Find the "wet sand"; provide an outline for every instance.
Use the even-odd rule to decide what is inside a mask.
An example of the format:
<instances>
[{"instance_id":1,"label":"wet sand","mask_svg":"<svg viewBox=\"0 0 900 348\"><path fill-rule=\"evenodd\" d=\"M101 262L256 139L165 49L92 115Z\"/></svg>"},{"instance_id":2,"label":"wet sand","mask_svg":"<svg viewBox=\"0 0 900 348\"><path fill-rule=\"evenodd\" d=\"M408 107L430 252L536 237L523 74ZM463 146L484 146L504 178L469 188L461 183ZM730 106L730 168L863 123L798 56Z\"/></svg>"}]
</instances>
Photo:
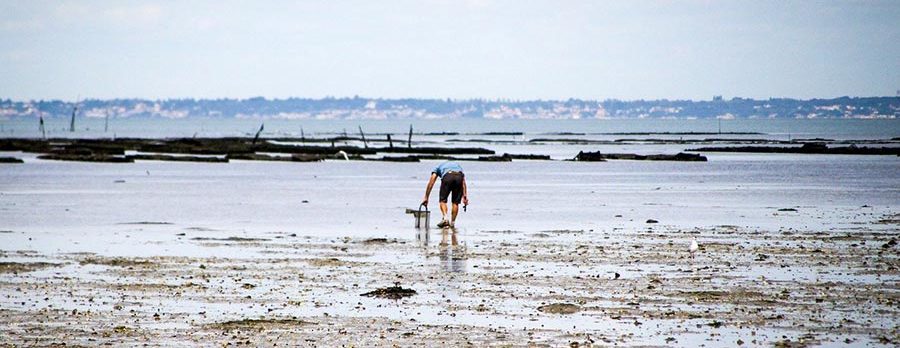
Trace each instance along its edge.
<instances>
[{"instance_id":1,"label":"wet sand","mask_svg":"<svg viewBox=\"0 0 900 348\"><path fill-rule=\"evenodd\" d=\"M870 156L713 154L703 163L516 161L507 163L467 162L472 204L460 219L457 233L436 229L418 233L405 209L418 202L433 162L414 164L354 161L296 162L234 161L228 164L143 161L127 164L98 164L42 160L17 153L26 163L2 167L0 185L0 346L230 346L410 346L414 345L531 346L897 346L900 312L900 216L897 212L898 162ZM693 238L701 245L693 258L687 250ZM552 147L548 151L573 156L569 148Z\"/></svg>"},{"instance_id":2,"label":"wet sand","mask_svg":"<svg viewBox=\"0 0 900 348\"><path fill-rule=\"evenodd\" d=\"M0 261L0 342L9 346L185 345L192 346L409 346L413 345L576 346L895 346L900 343L900 236L900 215L889 213L870 214L852 226L818 230L784 228L768 230L733 226L712 226L687 229L662 223L609 230L477 230L473 229L414 231L397 238L319 237L288 231L262 233L213 230L200 226L144 222L125 226L132 231L107 235L105 243L128 242L142 249L142 257L104 256L102 243L95 246L98 252L71 253L10 248L36 239L65 239L57 233L1 231ZM360 295L397 284L416 293L395 299ZM687 248L693 238L701 246L693 258ZM189 250L183 255L173 255L173 250Z\"/></svg>"}]
</instances>

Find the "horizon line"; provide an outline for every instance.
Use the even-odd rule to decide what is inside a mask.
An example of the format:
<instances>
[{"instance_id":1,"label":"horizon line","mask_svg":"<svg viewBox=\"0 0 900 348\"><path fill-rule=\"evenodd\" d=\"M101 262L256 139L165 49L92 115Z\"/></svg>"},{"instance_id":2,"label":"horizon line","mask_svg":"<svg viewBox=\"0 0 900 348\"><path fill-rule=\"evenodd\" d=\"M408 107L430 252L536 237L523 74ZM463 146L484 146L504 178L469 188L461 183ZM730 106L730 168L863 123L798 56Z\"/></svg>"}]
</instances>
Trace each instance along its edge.
<instances>
[{"instance_id":1,"label":"horizon line","mask_svg":"<svg viewBox=\"0 0 900 348\"><path fill-rule=\"evenodd\" d=\"M544 98L528 99L473 97L465 98L435 97L370 97L357 95L349 96L333 96L329 95L320 97L299 96L281 97L254 96L248 97L167 97L163 98L141 97L125 97L103 98L92 97L84 98L78 98L74 100L58 98L42 99L16 99L8 97L0 99L15 102L81 102L89 100L103 101L122 100L143 100L154 101L177 100L235 100L242 101L256 99L262 99L268 101L288 100L292 99L325 100L333 99L338 100L352 99L375 100L401 100L405 99L420 100L448 100L452 102L477 101L498 102L505 102L509 103L538 101L551 102L563 102L571 100L586 101L621 101L625 102L646 101L717 101L719 97L721 101L740 100L795 100L802 101L839 99L844 98L856 99L871 98L900 98L900 93L893 96L888 95L856 96L845 95L833 97L817 97L807 98L785 97L776 97L758 98L735 96L728 98L721 96L714 96L708 99L676 98L656 98L652 99L646 98L631 99L609 98L581 98L575 97L563 98Z\"/></svg>"}]
</instances>

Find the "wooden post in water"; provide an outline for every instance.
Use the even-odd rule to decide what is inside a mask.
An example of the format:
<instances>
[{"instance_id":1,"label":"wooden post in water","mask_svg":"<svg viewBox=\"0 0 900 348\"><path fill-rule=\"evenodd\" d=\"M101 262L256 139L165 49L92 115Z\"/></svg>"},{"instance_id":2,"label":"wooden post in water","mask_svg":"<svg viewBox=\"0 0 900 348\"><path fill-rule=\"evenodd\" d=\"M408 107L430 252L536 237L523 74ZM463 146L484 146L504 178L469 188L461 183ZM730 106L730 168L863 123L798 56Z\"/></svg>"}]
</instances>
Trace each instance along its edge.
<instances>
[{"instance_id":1,"label":"wooden post in water","mask_svg":"<svg viewBox=\"0 0 900 348\"><path fill-rule=\"evenodd\" d=\"M45 129L44 120L42 116L42 112L39 111L39 130L41 131L43 140L46 140L46 133Z\"/></svg>"},{"instance_id":2,"label":"wooden post in water","mask_svg":"<svg viewBox=\"0 0 900 348\"><path fill-rule=\"evenodd\" d=\"M75 119L78 107L77 102L76 101L75 107L74 105L71 117L69 130L70 132L74 132L75 130Z\"/></svg>"},{"instance_id":3,"label":"wooden post in water","mask_svg":"<svg viewBox=\"0 0 900 348\"><path fill-rule=\"evenodd\" d=\"M367 142L363 131L360 125L359 127L358 125L362 140L364 143L364 147L367 148L368 148Z\"/></svg>"},{"instance_id":4,"label":"wooden post in water","mask_svg":"<svg viewBox=\"0 0 900 348\"><path fill-rule=\"evenodd\" d=\"M411 124L410 127L408 141L408 148L411 148L411 141L413 133L413 127Z\"/></svg>"},{"instance_id":5,"label":"wooden post in water","mask_svg":"<svg viewBox=\"0 0 900 348\"><path fill-rule=\"evenodd\" d=\"M106 109L105 118L104 133L108 132L108 128L109 114L109 109Z\"/></svg>"},{"instance_id":6,"label":"wooden post in water","mask_svg":"<svg viewBox=\"0 0 900 348\"><path fill-rule=\"evenodd\" d=\"M254 138L252 144L255 145L260 135L264 128L264 123L262 123L259 129L256 133Z\"/></svg>"},{"instance_id":7,"label":"wooden post in water","mask_svg":"<svg viewBox=\"0 0 900 348\"><path fill-rule=\"evenodd\" d=\"M392 144L391 134L387 134L387 140L389 143L389 147L392 148L393 148L393 142Z\"/></svg>"},{"instance_id":8,"label":"wooden post in water","mask_svg":"<svg viewBox=\"0 0 900 348\"><path fill-rule=\"evenodd\" d=\"M305 143L305 136L303 128L301 126L301 142L304 143Z\"/></svg>"}]
</instances>

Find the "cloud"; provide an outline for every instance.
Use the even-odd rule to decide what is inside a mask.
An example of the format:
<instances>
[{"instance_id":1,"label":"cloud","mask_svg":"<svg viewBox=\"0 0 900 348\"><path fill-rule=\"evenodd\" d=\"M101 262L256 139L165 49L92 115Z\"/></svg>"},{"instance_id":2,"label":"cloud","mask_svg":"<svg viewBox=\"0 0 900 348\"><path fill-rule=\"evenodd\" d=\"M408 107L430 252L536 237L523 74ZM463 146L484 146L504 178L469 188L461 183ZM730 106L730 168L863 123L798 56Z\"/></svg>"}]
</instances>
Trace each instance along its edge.
<instances>
[{"instance_id":1,"label":"cloud","mask_svg":"<svg viewBox=\"0 0 900 348\"><path fill-rule=\"evenodd\" d=\"M468 8L476 9L483 8L484 8L492 4L492 0L465 0L464 2Z\"/></svg>"},{"instance_id":2,"label":"cloud","mask_svg":"<svg viewBox=\"0 0 900 348\"><path fill-rule=\"evenodd\" d=\"M73 22L83 21L95 11L85 3L82 3L69 1L67 2L61 2L57 4L53 8L50 19L54 21Z\"/></svg>"},{"instance_id":3,"label":"cloud","mask_svg":"<svg viewBox=\"0 0 900 348\"><path fill-rule=\"evenodd\" d=\"M192 20L193 26L196 30L205 31L209 31L215 29L219 26L219 23L215 20L209 17L197 17Z\"/></svg>"},{"instance_id":4,"label":"cloud","mask_svg":"<svg viewBox=\"0 0 900 348\"><path fill-rule=\"evenodd\" d=\"M120 5L111 6L106 4L77 1L63 1L55 4L45 17L40 16L45 20L59 25L81 27L90 23L102 25L132 26L154 24L163 19L164 11L160 5L152 3L136 3L124 2Z\"/></svg>"},{"instance_id":5,"label":"cloud","mask_svg":"<svg viewBox=\"0 0 900 348\"><path fill-rule=\"evenodd\" d=\"M29 18L27 19L21 19L5 20L0 23L0 28L4 31L31 31L38 30L44 28L44 23L36 18Z\"/></svg>"},{"instance_id":6,"label":"cloud","mask_svg":"<svg viewBox=\"0 0 900 348\"><path fill-rule=\"evenodd\" d=\"M121 6L103 10L103 16L110 20L126 23L155 23L161 19L163 14L163 9L159 6L155 4L141 4L143 5L127 6Z\"/></svg>"},{"instance_id":7,"label":"cloud","mask_svg":"<svg viewBox=\"0 0 900 348\"><path fill-rule=\"evenodd\" d=\"M28 62L34 60L39 56L35 52L25 49L13 49L5 52L0 56L4 61L13 63L24 62Z\"/></svg>"},{"instance_id":8,"label":"cloud","mask_svg":"<svg viewBox=\"0 0 900 348\"><path fill-rule=\"evenodd\" d=\"M487 8L496 5L498 1L492 0L461 0L463 1L455 0L432 0L431 3L432 4L454 8L461 8L469 10L478 10Z\"/></svg>"}]
</instances>

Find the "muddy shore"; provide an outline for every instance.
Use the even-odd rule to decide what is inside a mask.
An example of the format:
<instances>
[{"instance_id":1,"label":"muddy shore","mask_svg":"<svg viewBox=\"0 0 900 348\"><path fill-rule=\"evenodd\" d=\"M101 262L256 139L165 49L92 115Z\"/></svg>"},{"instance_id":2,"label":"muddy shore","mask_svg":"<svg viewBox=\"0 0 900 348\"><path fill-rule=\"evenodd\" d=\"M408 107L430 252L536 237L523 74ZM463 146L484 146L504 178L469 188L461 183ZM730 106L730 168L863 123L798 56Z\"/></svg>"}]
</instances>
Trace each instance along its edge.
<instances>
[{"instance_id":1,"label":"muddy shore","mask_svg":"<svg viewBox=\"0 0 900 348\"><path fill-rule=\"evenodd\" d=\"M889 346L900 344L900 251L897 234L900 215L877 215L853 228L829 230L759 230L726 225L676 230L663 222L639 228L610 231L579 230L505 231L435 229L398 238L322 238L285 231L250 235L235 231L209 231L202 227L171 224L134 225L157 230L160 237L141 245L159 252L157 256L119 257L93 253L59 253L3 248L0 257L0 339L7 346L189 345L208 346L392 346L428 345L571 346L760 346L801 347L822 345ZM212 252L216 257L166 256L164 250L178 246ZM7 241L56 237L50 234L3 231L0 237ZM361 296L395 286L414 291L398 297ZM693 257L686 249L692 239L699 241L700 250Z\"/></svg>"}]
</instances>

